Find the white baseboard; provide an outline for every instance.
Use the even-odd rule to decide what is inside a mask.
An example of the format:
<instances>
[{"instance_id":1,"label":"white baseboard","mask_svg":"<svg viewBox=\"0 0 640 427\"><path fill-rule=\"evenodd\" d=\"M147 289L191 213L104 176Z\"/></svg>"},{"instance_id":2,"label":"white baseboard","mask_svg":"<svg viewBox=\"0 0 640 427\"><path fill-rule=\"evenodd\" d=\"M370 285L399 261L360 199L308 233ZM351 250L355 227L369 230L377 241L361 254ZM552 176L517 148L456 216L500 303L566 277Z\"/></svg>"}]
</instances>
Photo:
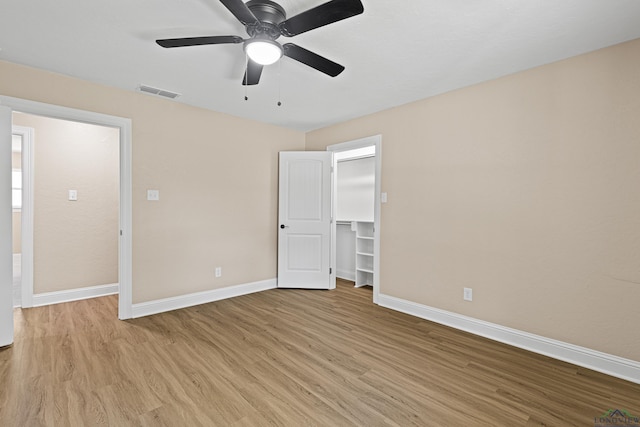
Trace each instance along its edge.
<instances>
[{"instance_id":1,"label":"white baseboard","mask_svg":"<svg viewBox=\"0 0 640 427\"><path fill-rule=\"evenodd\" d=\"M62 303L86 299L110 295L118 294L119 290L119 285L116 283L74 289L36 294L33 295L33 307Z\"/></svg>"},{"instance_id":2,"label":"white baseboard","mask_svg":"<svg viewBox=\"0 0 640 427\"><path fill-rule=\"evenodd\" d=\"M386 295L379 294L378 304L382 306L487 338L593 370L636 383L640 384L640 362L628 359L529 333L424 305Z\"/></svg>"},{"instance_id":3,"label":"white baseboard","mask_svg":"<svg viewBox=\"0 0 640 427\"><path fill-rule=\"evenodd\" d=\"M132 317L136 318L160 313L216 301L271 289L277 288L277 279L269 279L261 281L238 285L206 291L146 302L133 304L132 311Z\"/></svg>"},{"instance_id":4,"label":"white baseboard","mask_svg":"<svg viewBox=\"0 0 640 427\"><path fill-rule=\"evenodd\" d=\"M343 270L337 269L336 272L336 277L339 278L346 280L353 281L356 279L355 272L350 270Z\"/></svg>"}]
</instances>

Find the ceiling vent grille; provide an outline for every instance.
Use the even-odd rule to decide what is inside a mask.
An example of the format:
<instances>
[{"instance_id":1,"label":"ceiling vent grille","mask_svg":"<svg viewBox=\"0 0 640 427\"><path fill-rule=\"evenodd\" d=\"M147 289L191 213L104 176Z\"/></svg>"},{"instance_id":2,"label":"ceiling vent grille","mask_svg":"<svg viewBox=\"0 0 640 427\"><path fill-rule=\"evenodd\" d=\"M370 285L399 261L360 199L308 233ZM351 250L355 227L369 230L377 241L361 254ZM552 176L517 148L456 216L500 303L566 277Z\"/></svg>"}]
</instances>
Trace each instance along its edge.
<instances>
[{"instance_id":1,"label":"ceiling vent grille","mask_svg":"<svg viewBox=\"0 0 640 427\"><path fill-rule=\"evenodd\" d=\"M174 99L181 95L180 94L166 90L145 85L140 85L138 88L139 91L156 95L172 99Z\"/></svg>"}]
</instances>

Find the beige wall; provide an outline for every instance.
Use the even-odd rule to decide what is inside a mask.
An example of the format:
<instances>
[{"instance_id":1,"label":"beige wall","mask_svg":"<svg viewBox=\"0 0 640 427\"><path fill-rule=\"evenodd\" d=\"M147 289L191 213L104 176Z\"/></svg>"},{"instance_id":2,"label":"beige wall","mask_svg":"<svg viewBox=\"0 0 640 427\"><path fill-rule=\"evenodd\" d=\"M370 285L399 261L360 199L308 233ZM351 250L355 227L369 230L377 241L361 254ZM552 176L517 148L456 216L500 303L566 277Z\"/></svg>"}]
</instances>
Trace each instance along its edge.
<instances>
[{"instance_id":1,"label":"beige wall","mask_svg":"<svg viewBox=\"0 0 640 427\"><path fill-rule=\"evenodd\" d=\"M114 283L118 283L119 130L112 128L25 114L14 114L13 124L34 129L34 250L34 293L51 292ZM68 201L68 192L71 188L78 191L78 201Z\"/></svg>"},{"instance_id":2,"label":"beige wall","mask_svg":"<svg viewBox=\"0 0 640 427\"><path fill-rule=\"evenodd\" d=\"M389 202L381 207L381 293L635 360L640 362L640 159L640 40L623 44L343 123L307 134L307 150L323 150L327 145L375 134L382 134L382 191L388 192ZM463 302L463 287L473 287L474 302Z\"/></svg>"},{"instance_id":3,"label":"beige wall","mask_svg":"<svg viewBox=\"0 0 640 427\"><path fill-rule=\"evenodd\" d=\"M307 149L323 149L326 145L382 133L383 190L390 195L382 210L381 292L390 295L640 361L640 311L636 310L640 295L640 191L640 143L640 41L635 41L375 114L306 135ZM0 61L0 94L131 118L133 122L133 283L134 303L271 278L276 276L277 151L304 148L304 134ZM144 200L148 188L160 189L160 203ZM462 287L473 287L474 302L462 302ZM213 279L214 266L223 266L223 278Z\"/></svg>"},{"instance_id":4,"label":"beige wall","mask_svg":"<svg viewBox=\"0 0 640 427\"><path fill-rule=\"evenodd\" d=\"M12 169L22 169L21 161L22 157L20 152L13 152L12 155Z\"/></svg>"},{"instance_id":5,"label":"beige wall","mask_svg":"<svg viewBox=\"0 0 640 427\"><path fill-rule=\"evenodd\" d=\"M138 93L120 90L5 62L0 62L0 94L130 118L133 125L133 299L136 303L268 279L276 278L277 234L277 151L305 149L303 133L225 115ZM146 202L146 189L160 189L160 202ZM223 268L223 277L214 279L214 269L217 265Z\"/></svg>"}]
</instances>

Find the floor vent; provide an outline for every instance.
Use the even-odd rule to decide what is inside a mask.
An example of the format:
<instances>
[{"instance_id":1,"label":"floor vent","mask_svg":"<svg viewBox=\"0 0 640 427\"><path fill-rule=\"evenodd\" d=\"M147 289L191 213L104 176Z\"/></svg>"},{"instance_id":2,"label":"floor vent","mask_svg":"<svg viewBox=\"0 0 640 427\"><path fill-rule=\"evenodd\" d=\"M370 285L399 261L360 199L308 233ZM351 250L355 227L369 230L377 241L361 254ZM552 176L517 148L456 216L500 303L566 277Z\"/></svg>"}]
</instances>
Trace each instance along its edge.
<instances>
[{"instance_id":1,"label":"floor vent","mask_svg":"<svg viewBox=\"0 0 640 427\"><path fill-rule=\"evenodd\" d=\"M174 99L181 95L180 94L162 89L157 88L145 85L140 85L138 88L139 91L152 94L169 98Z\"/></svg>"}]
</instances>

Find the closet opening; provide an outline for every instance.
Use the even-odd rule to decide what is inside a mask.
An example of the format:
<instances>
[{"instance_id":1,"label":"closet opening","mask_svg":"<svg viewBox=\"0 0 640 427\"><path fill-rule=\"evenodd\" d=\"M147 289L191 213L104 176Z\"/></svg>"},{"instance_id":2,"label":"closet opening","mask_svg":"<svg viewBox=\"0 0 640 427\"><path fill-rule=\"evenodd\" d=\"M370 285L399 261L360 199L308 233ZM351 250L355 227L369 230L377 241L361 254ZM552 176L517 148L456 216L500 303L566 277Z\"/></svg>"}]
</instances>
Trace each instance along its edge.
<instances>
[{"instance_id":1,"label":"closet opening","mask_svg":"<svg viewBox=\"0 0 640 427\"><path fill-rule=\"evenodd\" d=\"M379 250L380 158L380 135L330 146L326 149L334 152L333 210L332 263L335 267L334 280L338 278L353 282L355 287L369 286L373 288L373 299L376 303L379 290Z\"/></svg>"}]
</instances>

